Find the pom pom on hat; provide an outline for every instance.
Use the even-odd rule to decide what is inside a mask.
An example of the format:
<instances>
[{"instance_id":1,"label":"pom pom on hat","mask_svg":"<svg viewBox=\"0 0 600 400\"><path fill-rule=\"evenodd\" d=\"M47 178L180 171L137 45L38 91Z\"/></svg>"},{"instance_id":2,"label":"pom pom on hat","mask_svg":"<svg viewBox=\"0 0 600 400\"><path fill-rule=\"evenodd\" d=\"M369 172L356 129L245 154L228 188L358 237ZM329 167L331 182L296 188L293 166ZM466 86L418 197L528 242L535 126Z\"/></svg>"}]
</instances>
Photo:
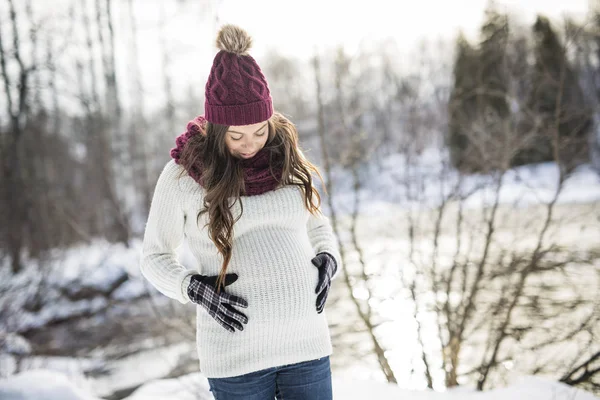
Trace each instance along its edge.
<instances>
[{"instance_id":1,"label":"pom pom on hat","mask_svg":"<svg viewBox=\"0 0 600 400\"><path fill-rule=\"evenodd\" d=\"M246 31L236 25L227 24L220 29L217 36L216 43L217 48L240 56L248 56L248 51L252 45L252 39Z\"/></svg>"}]
</instances>

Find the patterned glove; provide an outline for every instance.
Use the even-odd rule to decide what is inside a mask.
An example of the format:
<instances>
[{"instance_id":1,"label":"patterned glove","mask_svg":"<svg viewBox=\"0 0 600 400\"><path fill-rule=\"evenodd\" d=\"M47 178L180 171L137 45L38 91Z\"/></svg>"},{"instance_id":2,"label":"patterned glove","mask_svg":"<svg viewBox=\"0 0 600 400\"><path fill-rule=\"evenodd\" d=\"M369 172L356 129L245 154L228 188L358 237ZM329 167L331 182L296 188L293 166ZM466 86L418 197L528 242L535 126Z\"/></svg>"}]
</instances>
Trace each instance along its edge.
<instances>
[{"instance_id":1,"label":"patterned glove","mask_svg":"<svg viewBox=\"0 0 600 400\"><path fill-rule=\"evenodd\" d=\"M322 313L331 285L331 280L337 269L337 264L333 256L326 252L320 252L311 261L319 270L319 275L318 284L315 293L317 294L316 307L318 313Z\"/></svg>"},{"instance_id":2,"label":"patterned glove","mask_svg":"<svg viewBox=\"0 0 600 400\"><path fill-rule=\"evenodd\" d=\"M225 282L221 286L221 290L217 294L216 283L218 276L206 276L197 274L191 276L191 281L187 289L187 293L191 301L201 306L222 326L230 332L235 332L235 329L242 330L244 329L242 324L247 324L248 320L247 316L233 307L234 305L245 308L249 307L246 300L234 295L229 294L224 291L224 287L230 285L238 279L238 274L226 274Z\"/></svg>"}]
</instances>

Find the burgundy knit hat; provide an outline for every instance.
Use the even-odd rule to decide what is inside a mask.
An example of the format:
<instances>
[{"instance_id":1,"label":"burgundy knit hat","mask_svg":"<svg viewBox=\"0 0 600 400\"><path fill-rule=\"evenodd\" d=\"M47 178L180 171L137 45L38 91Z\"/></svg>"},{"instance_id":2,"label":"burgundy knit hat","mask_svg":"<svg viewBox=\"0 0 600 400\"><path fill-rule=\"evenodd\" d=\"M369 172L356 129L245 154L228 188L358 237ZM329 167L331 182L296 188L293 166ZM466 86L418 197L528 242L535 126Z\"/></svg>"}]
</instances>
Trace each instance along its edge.
<instances>
[{"instance_id":1,"label":"burgundy knit hat","mask_svg":"<svg viewBox=\"0 0 600 400\"><path fill-rule=\"evenodd\" d=\"M215 56L205 91L205 117L208 122L225 125L249 125L264 121L270 118L273 113L272 101L267 81L255 60L247 52L252 44L252 39L245 30L233 25L224 25L218 33L216 42L220 52Z\"/></svg>"}]
</instances>

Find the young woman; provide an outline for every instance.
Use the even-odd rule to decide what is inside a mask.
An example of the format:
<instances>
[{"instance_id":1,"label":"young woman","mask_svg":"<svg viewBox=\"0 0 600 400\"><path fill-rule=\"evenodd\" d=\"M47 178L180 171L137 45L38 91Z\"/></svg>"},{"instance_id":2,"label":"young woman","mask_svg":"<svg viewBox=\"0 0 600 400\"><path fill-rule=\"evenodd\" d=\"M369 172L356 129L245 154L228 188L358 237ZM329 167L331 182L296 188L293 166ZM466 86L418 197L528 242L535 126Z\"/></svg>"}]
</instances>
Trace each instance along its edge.
<instances>
[{"instance_id":1,"label":"young woman","mask_svg":"<svg viewBox=\"0 0 600 400\"><path fill-rule=\"evenodd\" d=\"M172 160L166 165L157 182L145 231L141 269L143 274L160 292L183 303L197 303L197 345L201 372L208 378L211 390L217 400L332 399L330 359L332 348L324 307L332 280L338 270L340 258L329 220L320 212L320 196L313 184L312 173L321 174L305 157L299 147L296 127L287 119L274 111L268 84L257 63L247 52L252 41L246 32L236 26L226 25L218 33L217 46L220 50L215 57L206 88L205 115L191 121L171 152ZM185 267L178 262L175 251L185 237L197 261L196 268Z\"/></svg>"}]
</instances>

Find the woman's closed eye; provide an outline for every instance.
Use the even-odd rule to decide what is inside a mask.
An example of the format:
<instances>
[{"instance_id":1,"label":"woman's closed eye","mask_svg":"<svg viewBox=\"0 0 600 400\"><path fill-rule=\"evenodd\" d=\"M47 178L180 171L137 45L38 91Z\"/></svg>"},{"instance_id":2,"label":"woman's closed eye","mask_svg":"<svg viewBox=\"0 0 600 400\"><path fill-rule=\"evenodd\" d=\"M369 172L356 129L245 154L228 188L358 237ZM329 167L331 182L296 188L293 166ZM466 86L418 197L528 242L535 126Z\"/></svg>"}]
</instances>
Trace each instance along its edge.
<instances>
[{"instance_id":1,"label":"woman's closed eye","mask_svg":"<svg viewBox=\"0 0 600 400\"><path fill-rule=\"evenodd\" d=\"M266 130L264 130L260 133L255 133L255 136L260 137L264 136L266 134ZM241 135L238 137L230 136L233 141L238 141L242 139L243 135Z\"/></svg>"}]
</instances>

